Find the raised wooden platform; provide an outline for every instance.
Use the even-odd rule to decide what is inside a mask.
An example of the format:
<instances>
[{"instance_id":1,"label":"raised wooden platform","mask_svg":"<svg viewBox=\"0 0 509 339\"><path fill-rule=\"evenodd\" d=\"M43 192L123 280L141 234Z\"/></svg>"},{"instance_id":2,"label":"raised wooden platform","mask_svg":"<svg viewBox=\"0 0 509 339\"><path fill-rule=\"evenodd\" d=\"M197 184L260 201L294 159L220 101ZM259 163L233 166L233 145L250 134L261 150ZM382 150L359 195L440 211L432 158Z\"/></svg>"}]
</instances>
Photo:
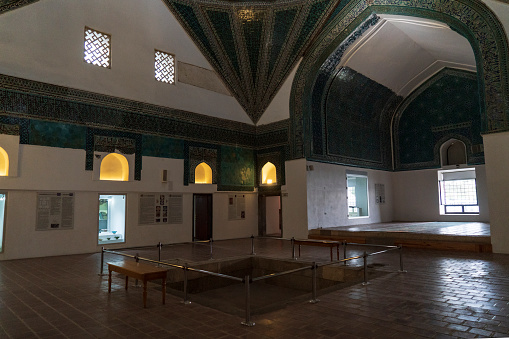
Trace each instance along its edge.
<instances>
[{"instance_id":1,"label":"raised wooden platform","mask_svg":"<svg viewBox=\"0 0 509 339\"><path fill-rule=\"evenodd\" d=\"M434 234L407 232L376 231L346 230L340 230L336 229L314 229L310 230L308 239L344 241L359 243L363 243L387 245L399 245L410 248L423 248L443 250L455 250L462 251L492 253L491 237L484 235L462 235L440 234Z\"/></svg>"}]
</instances>

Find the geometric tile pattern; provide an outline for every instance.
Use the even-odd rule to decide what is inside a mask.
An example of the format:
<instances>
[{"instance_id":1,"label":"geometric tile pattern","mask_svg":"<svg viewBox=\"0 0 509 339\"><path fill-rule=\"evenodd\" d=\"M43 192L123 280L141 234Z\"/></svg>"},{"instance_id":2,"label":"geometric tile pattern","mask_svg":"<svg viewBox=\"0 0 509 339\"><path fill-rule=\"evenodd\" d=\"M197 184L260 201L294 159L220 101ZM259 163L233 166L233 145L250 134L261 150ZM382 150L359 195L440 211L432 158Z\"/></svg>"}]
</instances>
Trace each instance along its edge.
<instances>
[{"instance_id":1,"label":"geometric tile pattern","mask_svg":"<svg viewBox=\"0 0 509 339\"><path fill-rule=\"evenodd\" d=\"M39 1L40 0L0 0L0 14L2 14L9 11L14 10L23 6Z\"/></svg>"},{"instance_id":2,"label":"geometric tile pattern","mask_svg":"<svg viewBox=\"0 0 509 339\"><path fill-rule=\"evenodd\" d=\"M189 146L189 183L195 183L195 171L197 166L203 162L207 164L211 168L212 172L212 184L216 184L218 175L217 176L218 150L214 148Z\"/></svg>"},{"instance_id":3,"label":"geometric tile pattern","mask_svg":"<svg viewBox=\"0 0 509 339\"><path fill-rule=\"evenodd\" d=\"M509 131L509 62L508 58L509 46L504 29L494 13L482 2L470 0L453 0L444 2L440 0L419 1L387 0L375 0L369 1L353 0L340 11L334 13L335 17L329 19L329 23L302 61L294 80L290 105L291 131L291 158L309 157L312 153L311 146L324 141L324 136L316 140L312 140L315 125L312 132L308 123L313 116L313 102L309 97L309 93L313 93L319 71L333 51L338 46L368 18L374 13L417 16L443 22L467 38L472 46L477 60L479 91L481 106L481 132Z\"/></svg>"},{"instance_id":4,"label":"geometric tile pattern","mask_svg":"<svg viewBox=\"0 0 509 339\"><path fill-rule=\"evenodd\" d=\"M142 135L118 130L107 130L95 128L87 128L86 135L86 148L85 170L92 171L94 162L94 151L105 152L113 152L117 149L124 151L128 154L135 154L134 180L141 181L142 161Z\"/></svg>"},{"instance_id":5,"label":"geometric tile pattern","mask_svg":"<svg viewBox=\"0 0 509 339\"><path fill-rule=\"evenodd\" d=\"M426 82L405 99L395 114L394 123L394 129L396 156L396 169L412 169L436 167L440 167L440 156L439 151L442 143L452 138L458 139L464 142L466 146L468 164L475 164L484 163L483 154L472 154L472 145L482 144L479 92L476 73L450 69L444 69Z\"/></svg>"},{"instance_id":6,"label":"geometric tile pattern","mask_svg":"<svg viewBox=\"0 0 509 339\"><path fill-rule=\"evenodd\" d=\"M241 2L208 0L163 0L196 43L199 48L223 79L232 94L242 106L253 122L257 122L304 51L317 34L340 0L279 1L276 7L272 1L262 2Z\"/></svg>"},{"instance_id":7,"label":"geometric tile pattern","mask_svg":"<svg viewBox=\"0 0 509 339\"><path fill-rule=\"evenodd\" d=\"M281 191L281 185L285 185L284 151L280 148L273 148L257 152L256 182L259 192ZM261 185L262 180L261 175L263 166L268 163L266 162L271 162L275 166L276 170L276 185Z\"/></svg>"},{"instance_id":8,"label":"geometric tile pattern","mask_svg":"<svg viewBox=\"0 0 509 339\"><path fill-rule=\"evenodd\" d=\"M388 133L390 125L385 122L382 113L388 102L397 98L396 94L389 89L358 73L348 67L344 67L337 73L332 82L325 98L326 144L327 158L351 164L368 165L373 168L390 169L391 162L390 149L390 137ZM315 151L314 158L319 155Z\"/></svg>"},{"instance_id":9,"label":"geometric tile pattern","mask_svg":"<svg viewBox=\"0 0 509 339\"><path fill-rule=\"evenodd\" d=\"M111 36L107 34L96 31L85 26L84 51L84 61L91 64L107 68L110 68L111 48Z\"/></svg>"}]
</instances>

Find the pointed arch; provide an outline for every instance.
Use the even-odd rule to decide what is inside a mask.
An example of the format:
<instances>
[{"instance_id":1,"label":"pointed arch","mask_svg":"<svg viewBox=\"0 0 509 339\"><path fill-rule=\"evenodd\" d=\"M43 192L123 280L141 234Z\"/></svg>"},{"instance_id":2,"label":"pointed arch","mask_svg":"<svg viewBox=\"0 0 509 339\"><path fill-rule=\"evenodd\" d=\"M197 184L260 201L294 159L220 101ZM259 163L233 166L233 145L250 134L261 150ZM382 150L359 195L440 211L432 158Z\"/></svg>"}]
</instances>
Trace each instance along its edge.
<instances>
[{"instance_id":1,"label":"pointed arch","mask_svg":"<svg viewBox=\"0 0 509 339\"><path fill-rule=\"evenodd\" d=\"M290 143L292 158L312 157L316 153L313 148L319 147L324 137L322 113L320 103L328 77L335 69L335 64L349 44L362 34L362 26L374 21L377 13L421 17L445 23L467 39L471 45L476 58L478 83L481 100L482 132L509 131L509 58L509 46L503 26L493 12L487 5L479 1L469 0L452 0L445 3L439 0L421 1L402 1L376 0L370 1L352 0L334 17L309 49L310 53L305 55L296 74L292 87L290 107L291 133L294 139Z\"/></svg>"},{"instance_id":2,"label":"pointed arch","mask_svg":"<svg viewBox=\"0 0 509 339\"><path fill-rule=\"evenodd\" d=\"M276 184L277 184L277 173L275 165L270 162L267 162L262 168L261 175L262 181L261 183L265 185Z\"/></svg>"},{"instance_id":3,"label":"pointed arch","mask_svg":"<svg viewBox=\"0 0 509 339\"><path fill-rule=\"evenodd\" d=\"M105 156L101 162L100 171L100 180L121 181L129 181L129 165L126 157L120 154L116 153L111 153Z\"/></svg>"},{"instance_id":4,"label":"pointed arch","mask_svg":"<svg viewBox=\"0 0 509 339\"><path fill-rule=\"evenodd\" d=\"M1 147L0 148L0 176L8 176L9 174L9 157L6 151Z\"/></svg>"},{"instance_id":5,"label":"pointed arch","mask_svg":"<svg viewBox=\"0 0 509 339\"><path fill-rule=\"evenodd\" d=\"M212 170L210 166L204 162L203 162L199 164L198 164L195 169L195 183L198 184L212 184Z\"/></svg>"}]
</instances>

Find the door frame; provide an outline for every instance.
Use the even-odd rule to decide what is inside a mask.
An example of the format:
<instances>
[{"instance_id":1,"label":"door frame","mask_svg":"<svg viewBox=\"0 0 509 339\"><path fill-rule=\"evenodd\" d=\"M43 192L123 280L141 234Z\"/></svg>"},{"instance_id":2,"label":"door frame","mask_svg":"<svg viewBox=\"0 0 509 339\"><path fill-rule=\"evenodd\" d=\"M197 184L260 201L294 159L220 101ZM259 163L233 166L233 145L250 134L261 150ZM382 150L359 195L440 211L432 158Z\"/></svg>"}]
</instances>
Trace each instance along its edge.
<instances>
[{"instance_id":1,"label":"door frame","mask_svg":"<svg viewBox=\"0 0 509 339\"><path fill-rule=\"evenodd\" d=\"M205 196L210 197L210 207L209 205L210 211L209 220L210 228L208 231L208 240L212 239L213 235L213 194L209 193L193 193L193 217L192 222L193 226L192 227L192 241L198 241L195 237L196 233L196 216L195 201L195 197L198 196Z\"/></svg>"},{"instance_id":2,"label":"door frame","mask_svg":"<svg viewBox=\"0 0 509 339\"><path fill-rule=\"evenodd\" d=\"M278 196L280 200L280 206L281 206L280 210L281 212L279 216L279 222L281 229L281 237L283 237L283 226L282 217L283 203L281 191L275 191L273 192L264 192L258 194L258 236L266 236L266 200L265 198L274 196Z\"/></svg>"}]
</instances>

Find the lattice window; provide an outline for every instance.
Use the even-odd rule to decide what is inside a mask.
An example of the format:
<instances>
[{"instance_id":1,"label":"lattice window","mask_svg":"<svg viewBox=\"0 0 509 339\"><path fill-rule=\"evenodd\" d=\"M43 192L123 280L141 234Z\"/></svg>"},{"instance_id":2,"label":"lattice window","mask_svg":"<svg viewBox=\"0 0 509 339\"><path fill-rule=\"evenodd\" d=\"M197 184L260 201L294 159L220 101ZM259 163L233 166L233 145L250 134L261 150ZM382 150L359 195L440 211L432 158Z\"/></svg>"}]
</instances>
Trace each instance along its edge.
<instances>
[{"instance_id":1,"label":"lattice window","mask_svg":"<svg viewBox=\"0 0 509 339\"><path fill-rule=\"evenodd\" d=\"M111 62L111 36L107 34L96 31L85 26L84 56L84 61L91 64L96 65L101 67L110 68Z\"/></svg>"},{"instance_id":2,"label":"lattice window","mask_svg":"<svg viewBox=\"0 0 509 339\"><path fill-rule=\"evenodd\" d=\"M440 214L479 214L479 208L477 196L475 172L472 168L467 170L459 170L439 171L439 183L440 205Z\"/></svg>"},{"instance_id":3,"label":"lattice window","mask_svg":"<svg viewBox=\"0 0 509 339\"><path fill-rule=\"evenodd\" d=\"M170 84L175 84L175 59L174 55L164 52L155 49L155 79L162 82Z\"/></svg>"}]
</instances>

